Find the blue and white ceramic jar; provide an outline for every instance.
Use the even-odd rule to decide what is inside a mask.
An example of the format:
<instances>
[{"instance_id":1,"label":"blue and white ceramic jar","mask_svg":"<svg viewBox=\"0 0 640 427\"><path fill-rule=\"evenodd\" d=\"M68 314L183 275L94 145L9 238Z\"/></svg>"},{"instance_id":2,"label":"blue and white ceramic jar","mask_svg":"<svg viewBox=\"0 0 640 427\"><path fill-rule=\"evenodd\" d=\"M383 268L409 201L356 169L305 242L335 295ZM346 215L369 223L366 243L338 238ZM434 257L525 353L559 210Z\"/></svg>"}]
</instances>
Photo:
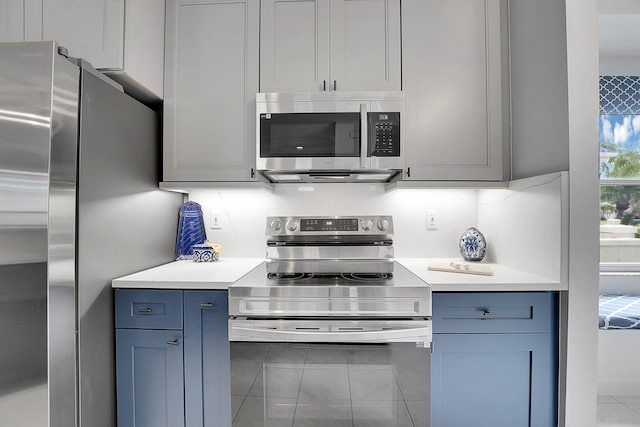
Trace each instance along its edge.
<instances>
[{"instance_id":1,"label":"blue and white ceramic jar","mask_svg":"<svg viewBox=\"0 0 640 427\"><path fill-rule=\"evenodd\" d=\"M193 251L193 260L196 262L212 262L218 260L218 254L211 246L204 244L199 245L195 245L192 247Z\"/></svg>"},{"instance_id":2,"label":"blue and white ceramic jar","mask_svg":"<svg viewBox=\"0 0 640 427\"><path fill-rule=\"evenodd\" d=\"M484 257L486 253L486 242L484 237L480 231L474 227L469 227L462 235L460 239L460 253L466 261L481 261Z\"/></svg>"}]
</instances>

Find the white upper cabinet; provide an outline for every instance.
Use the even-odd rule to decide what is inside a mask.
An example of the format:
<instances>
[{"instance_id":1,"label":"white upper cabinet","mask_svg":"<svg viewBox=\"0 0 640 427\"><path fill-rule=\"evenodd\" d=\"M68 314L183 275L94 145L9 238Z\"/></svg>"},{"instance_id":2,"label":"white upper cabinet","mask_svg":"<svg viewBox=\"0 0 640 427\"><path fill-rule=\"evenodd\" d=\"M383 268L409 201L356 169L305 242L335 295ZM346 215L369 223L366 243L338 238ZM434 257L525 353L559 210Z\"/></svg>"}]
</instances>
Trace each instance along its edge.
<instances>
[{"instance_id":1,"label":"white upper cabinet","mask_svg":"<svg viewBox=\"0 0 640 427\"><path fill-rule=\"evenodd\" d=\"M123 68L123 46L125 11L125 0L91 0L87 1L67 0L48 0L42 2L42 34L43 40L55 40L61 45L68 49L70 56L82 58L90 62L93 67L98 69L109 68Z\"/></svg>"},{"instance_id":2,"label":"white upper cabinet","mask_svg":"<svg viewBox=\"0 0 640 427\"><path fill-rule=\"evenodd\" d=\"M163 160L163 181L247 181L258 180L254 173L255 159L255 95L258 90L259 6L256 0L167 0L166 45Z\"/></svg>"},{"instance_id":3,"label":"white upper cabinet","mask_svg":"<svg viewBox=\"0 0 640 427\"><path fill-rule=\"evenodd\" d=\"M260 58L260 92L310 92L338 90L350 91L371 90L401 90L401 51L400 0L261 0Z\"/></svg>"},{"instance_id":4,"label":"white upper cabinet","mask_svg":"<svg viewBox=\"0 0 640 427\"><path fill-rule=\"evenodd\" d=\"M164 0L0 0L0 41L30 41L53 40L67 49L70 56L81 58L122 84L128 93L145 102L153 103L161 100L163 96L164 40Z\"/></svg>"},{"instance_id":5,"label":"white upper cabinet","mask_svg":"<svg viewBox=\"0 0 640 427\"><path fill-rule=\"evenodd\" d=\"M404 138L405 180L477 180L500 181L507 178L508 164L508 144L503 142L501 26L500 0L402 0L403 61L402 67L405 102Z\"/></svg>"},{"instance_id":6,"label":"white upper cabinet","mask_svg":"<svg viewBox=\"0 0 640 427\"><path fill-rule=\"evenodd\" d=\"M24 41L24 0L0 0L0 42L17 42Z\"/></svg>"}]
</instances>

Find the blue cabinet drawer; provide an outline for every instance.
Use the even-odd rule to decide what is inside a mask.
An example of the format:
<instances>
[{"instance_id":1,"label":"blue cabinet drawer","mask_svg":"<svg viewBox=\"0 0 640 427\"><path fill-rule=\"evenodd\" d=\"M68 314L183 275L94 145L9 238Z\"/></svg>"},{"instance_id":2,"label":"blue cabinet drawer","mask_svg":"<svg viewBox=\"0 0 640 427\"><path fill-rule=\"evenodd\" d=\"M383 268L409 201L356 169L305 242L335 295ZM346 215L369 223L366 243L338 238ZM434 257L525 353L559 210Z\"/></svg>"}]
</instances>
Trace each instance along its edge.
<instances>
[{"instance_id":1,"label":"blue cabinet drawer","mask_svg":"<svg viewBox=\"0 0 640 427\"><path fill-rule=\"evenodd\" d=\"M183 329L182 296L182 290L151 290L129 289L115 289L115 322L116 328L155 329Z\"/></svg>"},{"instance_id":2,"label":"blue cabinet drawer","mask_svg":"<svg viewBox=\"0 0 640 427\"><path fill-rule=\"evenodd\" d=\"M555 316L556 310L555 294L550 292L452 292L448 293L433 292L433 333L511 333L515 332L534 333L547 332L551 331Z\"/></svg>"}]
</instances>

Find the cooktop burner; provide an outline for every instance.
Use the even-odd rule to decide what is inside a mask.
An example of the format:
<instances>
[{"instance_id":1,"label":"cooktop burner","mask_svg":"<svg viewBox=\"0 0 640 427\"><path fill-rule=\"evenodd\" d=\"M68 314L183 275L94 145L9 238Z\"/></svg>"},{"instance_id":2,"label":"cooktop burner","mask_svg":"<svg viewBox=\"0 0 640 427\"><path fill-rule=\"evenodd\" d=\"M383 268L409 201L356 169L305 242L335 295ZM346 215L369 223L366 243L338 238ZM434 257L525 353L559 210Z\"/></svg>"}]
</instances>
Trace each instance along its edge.
<instances>
[{"instance_id":1,"label":"cooktop burner","mask_svg":"<svg viewBox=\"0 0 640 427\"><path fill-rule=\"evenodd\" d=\"M292 281L302 281L312 279L342 279L367 282L373 280L384 280L393 278L393 273L267 273L267 280Z\"/></svg>"},{"instance_id":2,"label":"cooktop burner","mask_svg":"<svg viewBox=\"0 0 640 427\"><path fill-rule=\"evenodd\" d=\"M235 292L239 289L276 288L280 287L289 289L285 292L295 292L296 287L302 292L307 292L302 289L334 287L355 288L421 288L428 287L427 284L400 264L394 262L393 273L366 272L360 273L270 273L265 262L259 265L229 287L229 293Z\"/></svg>"}]
</instances>

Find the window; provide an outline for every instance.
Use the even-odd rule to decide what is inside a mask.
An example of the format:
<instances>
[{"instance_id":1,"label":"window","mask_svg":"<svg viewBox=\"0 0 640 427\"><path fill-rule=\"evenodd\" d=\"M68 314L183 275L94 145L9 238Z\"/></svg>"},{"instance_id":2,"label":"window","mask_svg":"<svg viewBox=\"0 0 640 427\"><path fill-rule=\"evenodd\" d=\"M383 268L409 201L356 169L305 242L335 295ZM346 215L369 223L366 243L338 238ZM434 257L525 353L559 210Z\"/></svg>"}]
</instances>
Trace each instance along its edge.
<instances>
[{"instance_id":1,"label":"window","mask_svg":"<svg viewBox=\"0 0 640 427\"><path fill-rule=\"evenodd\" d=\"M640 271L640 81L640 76L602 76L600 80L600 213L601 220L600 231L600 253L601 271Z\"/></svg>"}]
</instances>

